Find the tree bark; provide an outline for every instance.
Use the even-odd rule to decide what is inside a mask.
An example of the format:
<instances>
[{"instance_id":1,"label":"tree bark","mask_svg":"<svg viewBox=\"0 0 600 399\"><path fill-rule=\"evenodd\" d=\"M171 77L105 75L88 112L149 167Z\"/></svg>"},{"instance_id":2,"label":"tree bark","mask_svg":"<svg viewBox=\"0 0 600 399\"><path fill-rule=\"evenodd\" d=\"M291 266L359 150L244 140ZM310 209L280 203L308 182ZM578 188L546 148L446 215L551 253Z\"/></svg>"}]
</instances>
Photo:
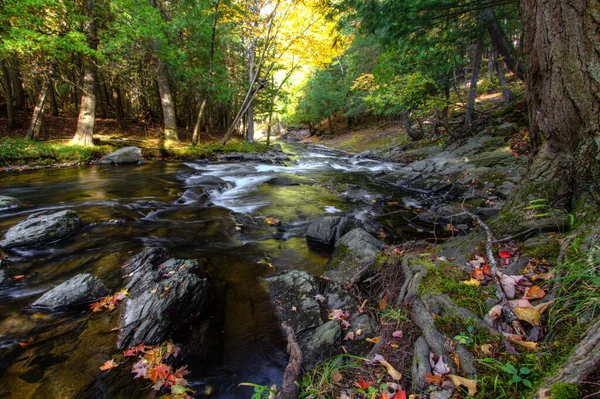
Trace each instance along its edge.
<instances>
[{"instance_id":1,"label":"tree bark","mask_svg":"<svg viewBox=\"0 0 600 399\"><path fill-rule=\"evenodd\" d=\"M15 95L15 109L22 111L26 109L25 95L23 85L19 64L16 58L15 58L12 64L12 76L13 88Z\"/></svg>"},{"instance_id":2,"label":"tree bark","mask_svg":"<svg viewBox=\"0 0 600 399\"><path fill-rule=\"evenodd\" d=\"M506 36L504 31L494 15L492 10L487 9L482 12L482 15L487 26L487 29L490 36L493 47L503 58L508 69L514 73L516 77L523 81L525 80L525 70L523 64L519 62L517 53L513 46Z\"/></svg>"},{"instance_id":3,"label":"tree bark","mask_svg":"<svg viewBox=\"0 0 600 399\"><path fill-rule=\"evenodd\" d=\"M54 116L59 116L59 114L57 104L55 91L53 83L50 83L49 86L51 105L51 115Z\"/></svg>"},{"instance_id":4,"label":"tree bark","mask_svg":"<svg viewBox=\"0 0 600 399\"><path fill-rule=\"evenodd\" d=\"M39 136L41 129L43 119L43 110L47 95L48 89L48 83L44 82L41 86L37 101L34 109L30 124L26 136L27 139L36 140Z\"/></svg>"},{"instance_id":5,"label":"tree bark","mask_svg":"<svg viewBox=\"0 0 600 399\"><path fill-rule=\"evenodd\" d=\"M124 128L123 115L123 111L121 103L120 91L117 88L113 87L112 93L113 101L115 112L116 121L119 128L122 129Z\"/></svg>"},{"instance_id":6,"label":"tree bark","mask_svg":"<svg viewBox=\"0 0 600 399\"><path fill-rule=\"evenodd\" d=\"M7 121L7 128L11 129L15 127L14 110L12 89L11 84L11 80L9 70L4 60L0 60L0 66L3 76L5 88L6 99Z\"/></svg>"},{"instance_id":7,"label":"tree bark","mask_svg":"<svg viewBox=\"0 0 600 399\"><path fill-rule=\"evenodd\" d=\"M84 60L83 79L83 92L79 109L79 113L76 133L72 140L73 143L86 146L93 146L93 137L96 112L96 82L95 69L91 59ZM85 24L86 38L90 49L97 50L97 35L95 17L95 0L86 0L85 5L85 15L87 19Z\"/></svg>"},{"instance_id":8,"label":"tree bark","mask_svg":"<svg viewBox=\"0 0 600 399\"><path fill-rule=\"evenodd\" d=\"M177 123L172 93L169 81L167 67L163 62L159 62L158 75L158 85L161 104L163 115L163 121L164 125L163 138L164 142L173 141L179 141L177 130Z\"/></svg>"},{"instance_id":9,"label":"tree bark","mask_svg":"<svg viewBox=\"0 0 600 399\"><path fill-rule=\"evenodd\" d=\"M547 3L534 0L519 0L519 6L524 28L524 50L527 55L527 95L533 158L526 175L516 192L510 197L505 206L505 211L518 212L533 199L546 198L552 208L571 210L588 198L598 199L598 182L600 163L598 154L600 138L600 76L598 69L600 62L600 38L597 11L600 6L599 0L555 0Z\"/></svg>"},{"instance_id":10,"label":"tree bark","mask_svg":"<svg viewBox=\"0 0 600 399\"><path fill-rule=\"evenodd\" d=\"M402 114L402 122L404 126L405 130L407 134L412 140L417 141L422 139L423 138L423 134L422 130L416 131L412 128L410 119L408 111L403 111Z\"/></svg>"},{"instance_id":11,"label":"tree bark","mask_svg":"<svg viewBox=\"0 0 600 399\"><path fill-rule=\"evenodd\" d=\"M472 71L471 75L470 86L466 108L465 120L464 123L465 127L469 127L471 125L474 112L475 108L475 101L477 94L477 88L481 66L483 47L483 41L480 35L477 41L475 47L473 55Z\"/></svg>"},{"instance_id":12,"label":"tree bark","mask_svg":"<svg viewBox=\"0 0 600 399\"><path fill-rule=\"evenodd\" d=\"M501 61L498 60L498 57L496 51L493 55L495 68L497 72L499 84L500 85L505 105L510 104L515 98L514 94L508 86L505 78L504 69Z\"/></svg>"}]
</instances>

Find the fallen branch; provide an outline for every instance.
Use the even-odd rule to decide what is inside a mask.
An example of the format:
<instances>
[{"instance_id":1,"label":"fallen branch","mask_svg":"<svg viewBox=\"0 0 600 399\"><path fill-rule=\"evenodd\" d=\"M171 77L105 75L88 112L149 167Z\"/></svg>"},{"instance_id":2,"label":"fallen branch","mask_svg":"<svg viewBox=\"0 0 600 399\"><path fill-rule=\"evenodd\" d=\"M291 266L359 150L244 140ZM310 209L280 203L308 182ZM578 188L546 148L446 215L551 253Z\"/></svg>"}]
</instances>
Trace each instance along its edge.
<instances>
[{"instance_id":1,"label":"fallen branch","mask_svg":"<svg viewBox=\"0 0 600 399\"><path fill-rule=\"evenodd\" d=\"M470 212L465 212L478 222L478 224L486 231L487 237L485 246L486 248L486 253L490 267L491 276L494 283L495 293L498 300L502 308L502 313L506 322L513 327L513 328L518 335L525 336L525 332L514 312L512 308L509 306L507 297L502 287L500 279L500 274L494 255L492 247L495 240L493 233L488 225L478 216Z\"/></svg>"},{"instance_id":2,"label":"fallen branch","mask_svg":"<svg viewBox=\"0 0 600 399\"><path fill-rule=\"evenodd\" d=\"M290 357L284 373L284 378L281 390L276 397L278 399L298 399L299 389L298 379L301 373L303 360L302 353L295 336L294 330L284 322L282 324L282 329L286 335L287 343L287 351Z\"/></svg>"}]
</instances>

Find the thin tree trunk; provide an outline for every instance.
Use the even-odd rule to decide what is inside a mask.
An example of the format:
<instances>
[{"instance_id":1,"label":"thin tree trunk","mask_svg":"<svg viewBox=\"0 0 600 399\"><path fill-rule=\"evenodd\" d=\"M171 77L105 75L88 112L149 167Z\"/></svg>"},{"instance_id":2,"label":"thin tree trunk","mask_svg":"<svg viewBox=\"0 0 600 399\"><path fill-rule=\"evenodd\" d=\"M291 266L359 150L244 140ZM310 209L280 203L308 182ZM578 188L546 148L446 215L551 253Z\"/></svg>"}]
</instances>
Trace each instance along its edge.
<instances>
[{"instance_id":1,"label":"thin tree trunk","mask_svg":"<svg viewBox=\"0 0 600 399\"><path fill-rule=\"evenodd\" d=\"M96 81L95 70L91 59L84 60L83 77L83 96L82 94L76 133L71 142L86 146L93 146L93 137L96 114ZM85 14L87 19L85 28L88 45L92 50L97 50L97 37L95 17L95 0L86 0L85 7Z\"/></svg>"},{"instance_id":2,"label":"thin tree trunk","mask_svg":"<svg viewBox=\"0 0 600 399\"><path fill-rule=\"evenodd\" d=\"M24 92L23 85L20 68L17 59L14 59L12 70L12 75L13 87L15 94L15 109L22 111L26 109L25 93Z\"/></svg>"},{"instance_id":3,"label":"thin tree trunk","mask_svg":"<svg viewBox=\"0 0 600 399\"><path fill-rule=\"evenodd\" d=\"M493 57L494 55L494 62L495 68L497 72L499 84L500 85L505 105L507 105L513 101L514 101L515 97L513 93L508 86L505 78L504 69L501 61L497 59L497 55L494 51Z\"/></svg>"},{"instance_id":4,"label":"thin tree trunk","mask_svg":"<svg viewBox=\"0 0 600 399\"><path fill-rule=\"evenodd\" d=\"M476 43L473 56L472 72L471 76L470 85L470 89L467 103L466 108L465 121L464 123L465 127L469 127L472 123L472 119L475 107L475 101L477 93L477 87L481 65L483 41L481 37L479 37Z\"/></svg>"},{"instance_id":5,"label":"thin tree trunk","mask_svg":"<svg viewBox=\"0 0 600 399\"><path fill-rule=\"evenodd\" d=\"M179 141L177 130L177 123L172 93L169 81L167 69L165 63L159 62L158 79L158 84L160 100L163 114L163 122L164 126L163 139L165 142L172 141Z\"/></svg>"},{"instance_id":6,"label":"thin tree trunk","mask_svg":"<svg viewBox=\"0 0 600 399\"><path fill-rule=\"evenodd\" d=\"M25 138L35 140L39 137L43 119L43 110L47 95L48 89L48 85L45 81L41 86L40 91L38 95L38 99L34 108L33 114L31 120L27 133Z\"/></svg>"},{"instance_id":7,"label":"thin tree trunk","mask_svg":"<svg viewBox=\"0 0 600 399\"><path fill-rule=\"evenodd\" d=\"M50 98L51 110L51 115L54 116L59 116L55 92L54 85L53 83L49 83Z\"/></svg>"},{"instance_id":8,"label":"thin tree trunk","mask_svg":"<svg viewBox=\"0 0 600 399\"><path fill-rule=\"evenodd\" d=\"M482 12L482 15L486 24L494 49L502 56L509 70L513 72L517 78L524 82L525 79L525 72L523 64L519 62L517 53L512 44L507 38L505 33L494 15L492 10L487 9Z\"/></svg>"},{"instance_id":9,"label":"thin tree trunk","mask_svg":"<svg viewBox=\"0 0 600 399\"><path fill-rule=\"evenodd\" d=\"M271 131L272 115L273 113L272 110L269 114L267 126L267 137L266 144L268 148L270 145Z\"/></svg>"},{"instance_id":10,"label":"thin tree trunk","mask_svg":"<svg viewBox=\"0 0 600 399\"><path fill-rule=\"evenodd\" d=\"M79 99L77 86L76 83L73 87L73 102L75 113L79 114Z\"/></svg>"},{"instance_id":11,"label":"thin tree trunk","mask_svg":"<svg viewBox=\"0 0 600 399\"><path fill-rule=\"evenodd\" d=\"M119 128L122 129L124 128L122 109L121 104L121 100L118 89L113 87L112 93L115 112L116 121Z\"/></svg>"},{"instance_id":12,"label":"thin tree trunk","mask_svg":"<svg viewBox=\"0 0 600 399\"><path fill-rule=\"evenodd\" d=\"M11 80L9 70L4 60L0 60L0 66L3 76L5 88L6 99L7 121L7 128L11 129L15 127L14 111L13 102L13 97L11 84Z\"/></svg>"},{"instance_id":13,"label":"thin tree trunk","mask_svg":"<svg viewBox=\"0 0 600 399\"><path fill-rule=\"evenodd\" d=\"M328 124L330 133L332 136L334 132L333 129L332 117L330 113L328 116Z\"/></svg>"}]
</instances>

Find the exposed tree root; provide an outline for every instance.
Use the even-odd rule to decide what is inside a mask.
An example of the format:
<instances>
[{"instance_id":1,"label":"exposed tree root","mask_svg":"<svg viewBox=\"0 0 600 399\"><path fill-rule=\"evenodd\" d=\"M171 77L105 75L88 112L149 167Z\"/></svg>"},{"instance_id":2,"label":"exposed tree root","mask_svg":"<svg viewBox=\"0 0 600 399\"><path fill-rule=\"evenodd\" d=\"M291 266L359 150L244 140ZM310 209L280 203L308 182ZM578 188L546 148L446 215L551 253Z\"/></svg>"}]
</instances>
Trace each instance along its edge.
<instances>
[{"instance_id":1,"label":"exposed tree root","mask_svg":"<svg viewBox=\"0 0 600 399\"><path fill-rule=\"evenodd\" d=\"M423 390L427 388L429 384L424 374L430 374L432 372L429 359L430 353L430 348L423 336L420 336L414 344L413 355L412 375L413 383L413 388L416 389Z\"/></svg>"},{"instance_id":2,"label":"exposed tree root","mask_svg":"<svg viewBox=\"0 0 600 399\"><path fill-rule=\"evenodd\" d=\"M421 265L411 265L411 261L417 258L416 255L405 255L402 261L402 266L405 279L396 302L398 305L410 303L413 299L417 297L417 289L421 281L428 272L426 268Z\"/></svg>"},{"instance_id":3,"label":"exposed tree root","mask_svg":"<svg viewBox=\"0 0 600 399\"><path fill-rule=\"evenodd\" d=\"M275 398L280 399L298 399L299 389L298 379L301 373L302 369L303 358L301 350L297 342L293 329L284 322L282 324L282 328L285 333L287 340L287 351L290 357L284 373L284 378L282 388Z\"/></svg>"},{"instance_id":4,"label":"exposed tree root","mask_svg":"<svg viewBox=\"0 0 600 399\"><path fill-rule=\"evenodd\" d=\"M536 394L536 398L541 399L549 398L549 389L552 384L559 382L579 384L592 372L595 370L600 361L600 319L598 319L590 328L585 335L582 340L576 347L573 353L561 366L555 375L545 380Z\"/></svg>"},{"instance_id":5,"label":"exposed tree root","mask_svg":"<svg viewBox=\"0 0 600 399\"><path fill-rule=\"evenodd\" d=\"M443 356L444 362L448 364L453 373L456 372L454 365L450 361L450 353L453 349L450 344L450 340L445 337L435 326L434 318L421 300L417 298L412 303L412 319L416 325L420 328L423 333L423 337L432 351L439 356Z\"/></svg>"}]
</instances>

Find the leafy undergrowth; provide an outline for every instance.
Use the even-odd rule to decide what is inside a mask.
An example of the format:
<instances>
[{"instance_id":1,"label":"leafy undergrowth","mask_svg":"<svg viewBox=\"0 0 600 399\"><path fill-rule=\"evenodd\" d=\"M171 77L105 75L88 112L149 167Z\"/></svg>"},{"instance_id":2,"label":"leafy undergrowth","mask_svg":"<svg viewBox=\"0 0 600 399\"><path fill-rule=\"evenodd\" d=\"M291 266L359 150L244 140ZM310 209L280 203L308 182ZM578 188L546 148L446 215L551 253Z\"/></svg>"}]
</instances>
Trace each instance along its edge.
<instances>
[{"instance_id":1,"label":"leafy undergrowth","mask_svg":"<svg viewBox=\"0 0 600 399\"><path fill-rule=\"evenodd\" d=\"M102 146L88 147L70 144L68 141L39 142L25 139L15 138L2 138L0 141L0 166L39 165L44 165L66 163L87 163L112 150L107 146Z\"/></svg>"},{"instance_id":2,"label":"leafy undergrowth","mask_svg":"<svg viewBox=\"0 0 600 399\"><path fill-rule=\"evenodd\" d=\"M430 398L431 393L454 389L453 395L438 397L518 399L531 398L546 378L553 375L568 358L600 310L600 247L593 248L591 252L579 253L580 242L576 240L569 252L568 260L557 267L553 260L559 254L554 241L522 253L518 243L498 244L494 248L499 268L499 282L524 331L518 333L504 319L501 307L495 304L495 295L489 262L482 254L474 253L466 265L456 265L452 259L440 258L430 254L422 254L416 260L428 269L428 273L421 283L419 295L447 294L457 305L472 311L487 322L485 328L474 320L462 318L452 313L433 314L435 327L448 339L452 349L461 343L472 354L477 375L452 375L448 364L460 371L460 361L453 349L448 360L431 353L431 373L425 376L430 387L424 390L414 389L411 379L412 350L415 340L421 333L412 321L410 307L394 305L396 296L403 279L398 277L403 251L386 251L387 261L383 260L378 279L370 279L384 282L369 292L369 303L379 303L379 310L375 312L381 328L372 342L382 341L379 352L402 377L394 380L379 363L348 355L337 356L305 374L300 382L302 398L364 398L375 399L392 398L400 392L408 392L407 397L418 399ZM571 384L554 384L551 389L556 399L576 399L597 391L597 386L590 380L583 382L581 389ZM545 299L557 283L560 288L557 298L552 300ZM557 242L565 237L555 236Z\"/></svg>"},{"instance_id":3,"label":"leafy undergrowth","mask_svg":"<svg viewBox=\"0 0 600 399\"><path fill-rule=\"evenodd\" d=\"M212 142L200 143L196 146L173 146L163 149L157 150L145 149L144 155L153 158L171 158L182 159L205 158L214 158L221 153L230 153L234 152L249 153L257 152L261 153L267 151L267 146L260 143L250 143L243 141L231 141L222 147L219 143Z\"/></svg>"}]
</instances>

